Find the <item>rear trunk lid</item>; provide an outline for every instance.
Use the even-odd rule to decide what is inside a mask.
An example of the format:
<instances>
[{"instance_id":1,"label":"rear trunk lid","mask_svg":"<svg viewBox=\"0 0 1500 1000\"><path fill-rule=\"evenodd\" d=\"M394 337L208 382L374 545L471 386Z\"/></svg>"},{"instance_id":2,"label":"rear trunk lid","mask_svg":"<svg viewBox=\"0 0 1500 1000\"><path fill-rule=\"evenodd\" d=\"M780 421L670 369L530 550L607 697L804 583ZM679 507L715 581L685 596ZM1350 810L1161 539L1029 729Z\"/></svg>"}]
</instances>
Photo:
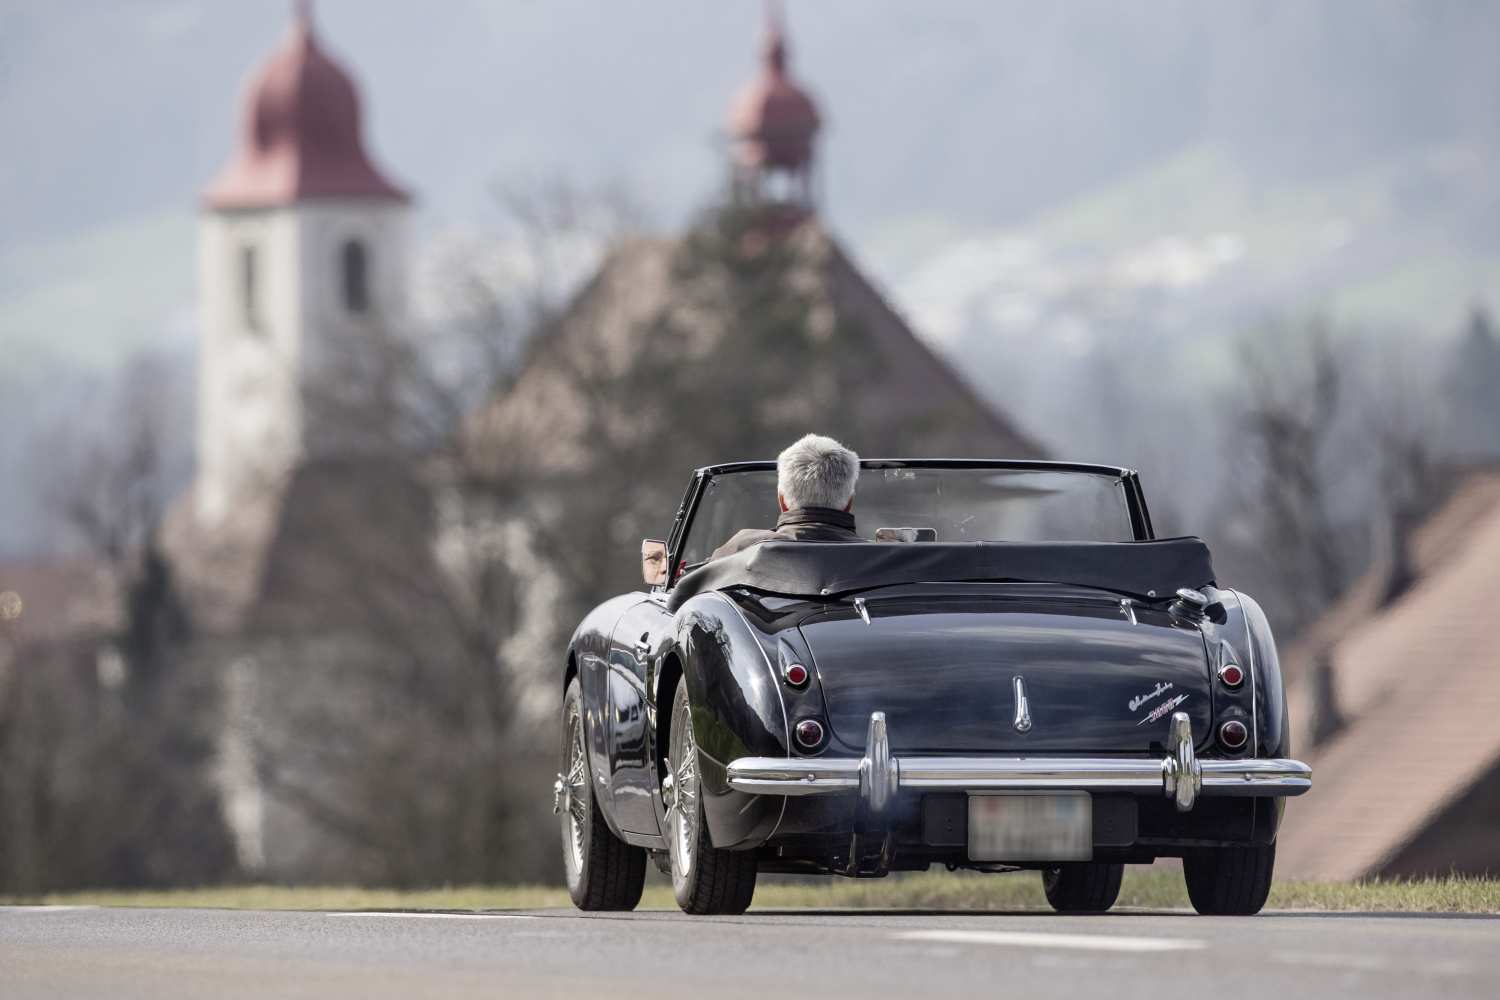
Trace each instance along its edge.
<instances>
[{"instance_id":1,"label":"rear trunk lid","mask_svg":"<svg viewBox=\"0 0 1500 1000\"><path fill-rule=\"evenodd\" d=\"M1211 720L1210 677L1204 640L1196 627L1160 610L1122 608L1115 599L1072 592L1059 597L933 597L917 595L865 599L866 623L852 603L821 612L800 625L814 660L833 735L846 746L863 749L870 713L885 712L893 752L942 754L1144 754L1162 751L1171 713L1186 712L1200 741L1207 737ZM1016 677L1022 678L1030 726L1016 725Z\"/></svg>"}]
</instances>

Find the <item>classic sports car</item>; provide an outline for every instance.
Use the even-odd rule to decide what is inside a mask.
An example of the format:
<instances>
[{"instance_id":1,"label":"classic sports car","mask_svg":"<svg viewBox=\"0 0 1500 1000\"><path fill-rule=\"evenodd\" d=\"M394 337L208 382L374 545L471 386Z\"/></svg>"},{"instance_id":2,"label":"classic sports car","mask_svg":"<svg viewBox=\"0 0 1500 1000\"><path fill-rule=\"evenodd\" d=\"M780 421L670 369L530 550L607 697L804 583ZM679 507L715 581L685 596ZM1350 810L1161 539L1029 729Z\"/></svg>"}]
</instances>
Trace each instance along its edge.
<instances>
[{"instance_id":1,"label":"classic sports car","mask_svg":"<svg viewBox=\"0 0 1500 1000\"><path fill-rule=\"evenodd\" d=\"M863 544L771 540L711 561L710 554L739 528L771 526L777 470L771 461L712 466L694 473L667 540L642 543L645 590L606 601L580 623L566 655L561 766L554 793L570 894L583 909L630 909L640 899L648 856L672 878L677 901L690 914L737 913L749 906L759 872L877 876L940 864L983 871L1039 870L1051 906L1073 912L1106 911L1118 897L1124 865L1180 856L1191 901L1200 913L1255 914L1268 897L1283 799L1309 790L1311 769L1289 756L1286 704L1273 637L1260 607L1246 595L1217 587L1208 549L1197 537L1155 539L1138 476L1125 468L1027 461L865 460L855 506Z\"/></svg>"}]
</instances>

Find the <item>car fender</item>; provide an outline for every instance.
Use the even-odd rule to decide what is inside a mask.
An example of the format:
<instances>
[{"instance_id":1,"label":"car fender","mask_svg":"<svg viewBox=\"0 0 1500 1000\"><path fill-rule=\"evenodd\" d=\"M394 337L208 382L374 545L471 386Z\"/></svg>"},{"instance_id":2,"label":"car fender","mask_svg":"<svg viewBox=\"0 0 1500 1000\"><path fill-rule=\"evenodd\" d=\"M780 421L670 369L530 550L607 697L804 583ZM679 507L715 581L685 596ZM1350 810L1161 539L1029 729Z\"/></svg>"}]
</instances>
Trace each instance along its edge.
<instances>
[{"instance_id":1,"label":"car fender","mask_svg":"<svg viewBox=\"0 0 1500 1000\"><path fill-rule=\"evenodd\" d=\"M682 664L682 684L686 685L698 748L700 784L704 811L712 843L720 849L742 849L757 846L772 836L784 810L785 796L750 795L730 788L727 779L727 763L743 756L787 757L789 744L787 715L774 662L774 637L753 626L738 605L723 593L712 592L695 596L676 612L673 644ZM659 706L658 718L664 720L670 715L666 705Z\"/></svg>"},{"instance_id":2,"label":"car fender","mask_svg":"<svg viewBox=\"0 0 1500 1000\"><path fill-rule=\"evenodd\" d=\"M599 784L601 774L606 779L610 773L605 716L608 706L608 662L614 627L626 610L640 601L639 595L626 594L609 600L597 606L586 615L570 639L562 676L564 691L570 677L576 674L580 687L588 767L595 800L612 833L623 836L612 812L610 796Z\"/></svg>"}]
</instances>

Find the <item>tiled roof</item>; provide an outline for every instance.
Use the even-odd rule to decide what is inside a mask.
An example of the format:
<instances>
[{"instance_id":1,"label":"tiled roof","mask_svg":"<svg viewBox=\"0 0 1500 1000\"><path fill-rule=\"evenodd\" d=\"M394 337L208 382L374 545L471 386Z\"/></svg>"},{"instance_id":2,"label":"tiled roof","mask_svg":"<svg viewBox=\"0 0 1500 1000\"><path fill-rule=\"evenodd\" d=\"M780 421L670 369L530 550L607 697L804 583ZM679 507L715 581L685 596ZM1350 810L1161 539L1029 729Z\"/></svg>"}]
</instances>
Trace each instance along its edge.
<instances>
[{"instance_id":1,"label":"tiled roof","mask_svg":"<svg viewBox=\"0 0 1500 1000\"><path fill-rule=\"evenodd\" d=\"M1314 752L1298 753L1314 766L1314 791L1289 804L1278 855L1278 869L1283 875L1343 879L1373 874L1500 758L1500 646L1494 641L1495 586L1500 580L1500 474L1473 475L1419 531L1413 541L1417 581L1398 600L1349 627L1331 646L1336 701L1347 720L1345 728ZM1305 675L1293 683L1289 693L1294 720L1303 725L1310 706Z\"/></svg>"}]
</instances>

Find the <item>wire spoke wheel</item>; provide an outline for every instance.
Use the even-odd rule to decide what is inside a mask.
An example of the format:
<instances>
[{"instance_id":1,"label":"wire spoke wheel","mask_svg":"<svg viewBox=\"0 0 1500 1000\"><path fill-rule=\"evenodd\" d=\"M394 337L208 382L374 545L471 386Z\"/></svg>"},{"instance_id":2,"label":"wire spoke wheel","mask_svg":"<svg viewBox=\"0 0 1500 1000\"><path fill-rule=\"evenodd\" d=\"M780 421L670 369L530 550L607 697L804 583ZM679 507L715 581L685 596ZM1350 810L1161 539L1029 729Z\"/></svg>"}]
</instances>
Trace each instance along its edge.
<instances>
[{"instance_id":1,"label":"wire spoke wheel","mask_svg":"<svg viewBox=\"0 0 1500 1000\"><path fill-rule=\"evenodd\" d=\"M678 701L674 706L670 747L670 758L672 781L672 795L669 819L671 834L670 846L674 873L685 873L691 869L698 835L698 799L697 750L685 701Z\"/></svg>"},{"instance_id":2,"label":"wire spoke wheel","mask_svg":"<svg viewBox=\"0 0 1500 1000\"><path fill-rule=\"evenodd\" d=\"M757 857L752 850L733 851L714 847L705 818L699 757L686 685L679 685L674 695L668 742L667 774L663 784L663 801L668 807L669 858L675 898L684 911L695 914L741 914L751 903L757 875Z\"/></svg>"},{"instance_id":3,"label":"wire spoke wheel","mask_svg":"<svg viewBox=\"0 0 1500 1000\"><path fill-rule=\"evenodd\" d=\"M644 884L647 851L622 841L611 830L592 789L587 734L579 682L574 678L565 692L561 746L554 804L558 816L566 878L570 896L581 910L630 910L638 904Z\"/></svg>"},{"instance_id":4,"label":"wire spoke wheel","mask_svg":"<svg viewBox=\"0 0 1500 1000\"><path fill-rule=\"evenodd\" d=\"M563 813L563 836L571 871L576 873L583 868L589 808L589 793L583 725L581 715L575 711L570 711L568 719L567 757L564 780L567 796L567 806Z\"/></svg>"}]
</instances>

